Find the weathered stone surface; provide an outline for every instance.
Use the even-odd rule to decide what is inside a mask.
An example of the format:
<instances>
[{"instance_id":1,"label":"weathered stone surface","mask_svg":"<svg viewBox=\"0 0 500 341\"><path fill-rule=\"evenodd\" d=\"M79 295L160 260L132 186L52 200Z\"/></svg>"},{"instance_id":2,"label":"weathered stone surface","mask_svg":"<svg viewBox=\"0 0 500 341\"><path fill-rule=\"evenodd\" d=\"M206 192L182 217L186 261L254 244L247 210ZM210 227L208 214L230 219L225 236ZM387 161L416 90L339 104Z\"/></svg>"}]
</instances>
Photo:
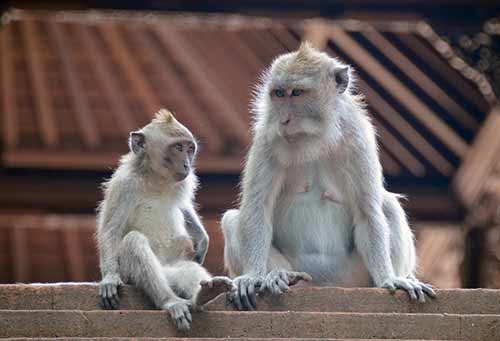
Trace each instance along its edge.
<instances>
[{"instance_id":1,"label":"weathered stone surface","mask_svg":"<svg viewBox=\"0 0 500 341\"><path fill-rule=\"evenodd\" d=\"M288 293L278 298L262 297L258 299L258 311L294 311L392 313L441 313L464 314L500 314L500 290L488 289L465 289L439 290L437 299L428 299L425 304L410 302L406 293L400 291L393 295L383 289L367 288L348 288L311 287L307 288L294 288ZM0 285L0 309L7 310L29 309L84 310L100 310L97 284L87 283L85 284L26 285ZM130 286L123 286L120 290L120 310L147 310L154 309L152 304L141 291L135 289ZM227 306L225 296L221 295L207 305L207 310L215 311L232 310L232 306Z\"/></svg>"},{"instance_id":2,"label":"weathered stone surface","mask_svg":"<svg viewBox=\"0 0 500 341\"><path fill-rule=\"evenodd\" d=\"M208 312L195 314L192 330L186 334L175 331L166 314L160 311L115 311L111 312L97 311L0 311L0 337L174 337L211 337L215 338L236 337L260 338L342 338L367 339L371 338L392 339L459 339L464 331L461 330L462 315L428 314L421 315L411 314L375 314L341 313L267 312ZM474 330L468 332L477 335L497 335L488 329L492 323L497 324L500 320L500 316L487 316L487 322L473 319Z\"/></svg>"}]
</instances>

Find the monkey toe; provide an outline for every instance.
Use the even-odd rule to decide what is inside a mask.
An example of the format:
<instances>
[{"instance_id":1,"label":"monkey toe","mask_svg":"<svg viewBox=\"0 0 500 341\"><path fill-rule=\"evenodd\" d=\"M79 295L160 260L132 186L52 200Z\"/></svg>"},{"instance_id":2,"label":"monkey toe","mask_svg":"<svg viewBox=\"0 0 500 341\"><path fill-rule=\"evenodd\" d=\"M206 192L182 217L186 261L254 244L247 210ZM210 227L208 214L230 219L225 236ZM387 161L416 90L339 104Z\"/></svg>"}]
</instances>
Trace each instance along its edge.
<instances>
[{"instance_id":1,"label":"monkey toe","mask_svg":"<svg viewBox=\"0 0 500 341\"><path fill-rule=\"evenodd\" d=\"M233 281L226 277L222 276L218 276L211 279L200 282L201 288L198 294L197 299L197 305L201 306L223 293L233 291L237 290L236 289L233 283Z\"/></svg>"}]
</instances>

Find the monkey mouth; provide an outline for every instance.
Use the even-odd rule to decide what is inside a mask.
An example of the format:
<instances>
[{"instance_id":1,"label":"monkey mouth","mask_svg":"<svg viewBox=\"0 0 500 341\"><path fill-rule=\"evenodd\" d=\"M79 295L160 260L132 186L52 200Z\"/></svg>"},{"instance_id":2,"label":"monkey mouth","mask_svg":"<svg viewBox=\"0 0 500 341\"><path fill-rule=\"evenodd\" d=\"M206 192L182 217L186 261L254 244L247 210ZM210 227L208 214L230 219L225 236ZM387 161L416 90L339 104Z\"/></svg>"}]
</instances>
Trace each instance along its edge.
<instances>
[{"instance_id":1,"label":"monkey mouth","mask_svg":"<svg viewBox=\"0 0 500 341\"><path fill-rule=\"evenodd\" d=\"M285 134L283 136L284 140L288 143L291 144L301 140L308 136L306 135L308 134L301 132L297 132L299 133Z\"/></svg>"}]
</instances>

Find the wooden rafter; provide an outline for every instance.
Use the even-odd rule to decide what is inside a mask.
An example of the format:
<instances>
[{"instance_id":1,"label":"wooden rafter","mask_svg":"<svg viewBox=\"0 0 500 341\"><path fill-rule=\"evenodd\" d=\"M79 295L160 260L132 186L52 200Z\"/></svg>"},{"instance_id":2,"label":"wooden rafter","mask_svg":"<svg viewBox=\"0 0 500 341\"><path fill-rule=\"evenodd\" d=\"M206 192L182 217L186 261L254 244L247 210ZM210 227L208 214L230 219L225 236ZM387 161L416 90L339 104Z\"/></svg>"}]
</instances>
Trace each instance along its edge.
<instances>
[{"instance_id":1,"label":"wooden rafter","mask_svg":"<svg viewBox=\"0 0 500 341\"><path fill-rule=\"evenodd\" d=\"M375 118L375 122L377 122L377 131L381 137L380 141L386 149L390 151L393 156L407 169L414 175L420 177L424 176L426 171L425 166L408 151L398 140L395 136L391 133L379 122Z\"/></svg>"},{"instance_id":2,"label":"wooden rafter","mask_svg":"<svg viewBox=\"0 0 500 341\"><path fill-rule=\"evenodd\" d=\"M443 60L434 52L421 41L412 34L402 33L398 35L398 39L414 53L419 57L436 72L449 81L460 94L473 103L481 110L484 111L488 110L488 106L485 100L480 96L476 95L478 92L471 83L467 81L456 72Z\"/></svg>"},{"instance_id":3,"label":"wooden rafter","mask_svg":"<svg viewBox=\"0 0 500 341\"><path fill-rule=\"evenodd\" d=\"M30 74L33 84L34 94L38 117L41 129L42 140L47 146L52 147L59 145L59 134L56 127L57 127L54 111L53 103L51 101L52 96L49 91L50 87L47 81L47 77L45 68L41 54L42 49L37 38L38 32L35 21L29 20L25 20L20 24L24 26L23 33L23 37L27 48L28 62Z\"/></svg>"},{"instance_id":4,"label":"wooden rafter","mask_svg":"<svg viewBox=\"0 0 500 341\"><path fill-rule=\"evenodd\" d=\"M126 100L123 95L119 85L112 73L109 66L105 64L105 58L104 51L99 47L90 31L91 27L76 25L74 30L84 49L88 52L91 63L96 70L95 74L97 78L106 99L110 101L111 111L115 119L116 124L124 135L136 128L132 113L126 104Z\"/></svg>"},{"instance_id":5,"label":"wooden rafter","mask_svg":"<svg viewBox=\"0 0 500 341\"><path fill-rule=\"evenodd\" d=\"M303 40L310 42L313 46L323 51L326 47L328 42L328 25L321 21L317 19L309 22L305 25L304 29Z\"/></svg>"},{"instance_id":6,"label":"wooden rafter","mask_svg":"<svg viewBox=\"0 0 500 341\"><path fill-rule=\"evenodd\" d=\"M453 181L453 187L463 202L468 208L472 208L482 193L485 189L485 185L500 159L500 107L496 106L488 115L474 141L471 148L466 156L457 172Z\"/></svg>"},{"instance_id":7,"label":"wooden rafter","mask_svg":"<svg viewBox=\"0 0 500 341\"><path fill-rule=\"evenodd\" d=\"M61 68L65 82L68 87L68 93L73 103L75 113L81 129L83 140L86 146L92 148L97 148L101 143L101 139L99 135L94 116L89 107L87 96L78 77L78 72L73 63L73 59L71 55L71 51L68 47L67 37L64 30L63 24L52 22L48 22L49 33L53 38L59 58L61 62Z\"/></svg>"},{"instance_id":8,"label":"wooden rafter","mask_svg":"<svg viewBox=\"0 0 500 341\"><path fill-rule=\"evenodd\" d=\"M233 107L212 81L218 78L209 70L201 66L195 57L195 52L190 45L186 41L182 39L181 32L169 26L163 25L154 27L159 39L168 51L176 51L171 55L176 58L176 64L183 65L186 73L186 77L191 84L199 93L199 94L209 106L214 115L220 119L220 123L227 132L227 134L234 136L242 145L247 145L250 141L248 128L242 119L234 113L239 109Z\"/></svg>"},{"instance_id":9,"label":"wooden rafter","mask_svg":"<svg viewBox=\"0 0 500 341\"><path fill-rule=\"evenodd\" d=\"M3 132L7 148L13 148L17 146L19 142L19 135L16 102L16 90L17 88L13 71L13 63L11 41L12 28L10 24L3 27L1 44L2 50L0 57L2 61L2 76L3 80L2 87L3 95L2 100L3 106L4 132Z\"/></svg>"},{"instance_id":10,"label":"wooden rafter","mask_svg":"<svg viewBox=\"0 0 500 341\"><path fill-rule=\"evenodd\" d=\"M385 120L400 132L411 144L416 150L420 153L443 175L448 176L453 172L454 168L452 164L445 158L410 124L386 101L372 88L365 82L361 79L358 79L358 83L363 92L369 100L371 105L377 112Z\"/></svg>"},{"instance_id":11,"label":"wooden rafter","mask_svg":"<svg viewBox=\"0 0 500 341\"><path fill-rule=\"evenodd\" d=\"M465 156L468 146L464 140L459 136L448 126L423 102L417 97L400 81L392 74L384 68L382 64L378 61L353 39L339 26L332 26L330 36L331 40L345 52L352 59L368 73L374 78L417 118L418 120L432 132L451 150L461 158Z\"/></svg>"},{"instance_id":12,"label":"wooden rafter","mask_svg":"<svg viewBox=\"0 0 500 341\"><path fill-rule=\"evenodd\" d=\"M471 130L477 129L478 125L477 120L452 98L439 86L424 73L408 58L402 53L389 41L377 31L374 29L369 29L362 32L363 36L369 41L383 54L396 65L425 92L438 103L467 128Z\"/></svg>"},{"instance_id":13,"label":"wooden rafter","mask_svg":"<svg viewBox=\"0 0 500 341\"><path fill-rule=\"evenodd\" d=\"M214 124L210 121L206 115L200 114L203 110L190 98L190 94L183 86L182 82L173 70L171 66L164 62L164 59L152 42L149 35L140 33L137 28L127 30L127 34L138 43L142 44L143 48L140 53L153 67L156 71L156 76L160 78L162 83L166 85L164 90L170 94L168 96L178 102L180 110L185 122L182 122L194 130L194 134L201 137L207 144L208 151L217 153L222 147L222 141Z\"/></svg>"},{"instance_id":14,"label":"wooden rafter","mask_svg":"<svg viewBox=\"0 0 500 341\"><path fill-rule=\"evenodd\" d=\"M110 167L118 164L119 154L112 152L86 153L77 153L70 151L51 151L29 150L20 150L10 151L6 150L3 156L4 164L10 167L28 168L80 170L109 170ZM222 157L205 157L201 156L196 162L196 167L199 172L222 173L238 173L241 169L241 162L242 156Z\"/></svg>"},{"instance_id":15,"label":"wooden rafter","mask_svg":"<svg viewBox=\"0 0 500 341\"><path fill-rule=\"evenodd\" d=\"M453 172L454 168L452 164L445 158L410 124L386 101L369 85L360 77L357 81L362 93L368 98L370 105L382 118L403 135L418 152L426 158L428 162L432 164L442 175L449 176ZM335 56L336 54L331 49L327 49L328 53ZM413 169L418 172L419 166Z\"/></svg>"},{"instance_id":16,"label":"wooden rafter","mask_svg":"<svg viewBox=\"0 0 500 341\"><path fill-rule=\"evenodd\" d=\"M144 76L137 62L133 58L131 52L130 54L122 36L118 30L118 26L113 24L104 24L99 26L99 30L113 54L114 59L119 62L131 86L134 87L139 97L143 103L144 110L149 114L152 115L162 107L162 103L156 91Z\"/></svg>"},{"instance_id":17,"label":"wooden rafter","mask_svg":"<svg viewBox=\"0 0 500 341\"><path fill-rule=\"evenodd\" d=\"M386 151L384 146L380 146L379 155L380 158L384 168L384 174L386 174L392 176L396 176L402 173L402 169L398 162Z\"/></svg>"}]
</instances>

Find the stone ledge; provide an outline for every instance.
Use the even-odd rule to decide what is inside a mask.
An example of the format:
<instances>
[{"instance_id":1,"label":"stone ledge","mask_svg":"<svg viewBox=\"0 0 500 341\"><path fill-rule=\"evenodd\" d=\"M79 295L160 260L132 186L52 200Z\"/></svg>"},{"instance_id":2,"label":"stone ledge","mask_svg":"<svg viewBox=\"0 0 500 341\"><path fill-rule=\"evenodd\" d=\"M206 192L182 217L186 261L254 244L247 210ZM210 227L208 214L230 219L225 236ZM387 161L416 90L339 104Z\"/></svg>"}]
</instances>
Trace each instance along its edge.
<instances>
[{"instance_id":1,"label":"stone ledge","mask_svg":"<svg viewBox=\"0 0 500 341\"><path fill-rule=\"evenodd\" d=\"M438 290L438 298L434 300L429 299L425 304L410 302L406 293L400 291L393 295L384 289L366 288L349 288L312 287L308 288L294 288L288 293L279 298L264 297L258 298L258 310L263 311L302 311L380 313L440 313L463 314L500 314L500 290L486 289L464 289ZM70 310L74 309L83 310L100 310L98 295L98 286L94 283L73 283L75 284L9 285L0 285L0 310ZM120 290L121 303L120 310L151 310L155 308L143 293L130 286L123 286ZM208 304L207 310L214 311L222 311L233 310L226 303L225 295L222 295Z\"/></svg>"},{"instance_id":2,"label":"stone ledge","mask_svg":"<svg viewBox=\"0 0 500 341\"><path fill-rule=\"evenodd\" d=\"M235 337L258 338L316 338L393 339L431 339L481 341L500 339L500 315L407 314L351 313L259 312L207 312L194 314L192 328L189 333L179 333L172 326L166 314L161 311L25 311L5 311L0 311L0 337L164 337L197 337L220 338Z\"/></svg>"}]
</instances>

